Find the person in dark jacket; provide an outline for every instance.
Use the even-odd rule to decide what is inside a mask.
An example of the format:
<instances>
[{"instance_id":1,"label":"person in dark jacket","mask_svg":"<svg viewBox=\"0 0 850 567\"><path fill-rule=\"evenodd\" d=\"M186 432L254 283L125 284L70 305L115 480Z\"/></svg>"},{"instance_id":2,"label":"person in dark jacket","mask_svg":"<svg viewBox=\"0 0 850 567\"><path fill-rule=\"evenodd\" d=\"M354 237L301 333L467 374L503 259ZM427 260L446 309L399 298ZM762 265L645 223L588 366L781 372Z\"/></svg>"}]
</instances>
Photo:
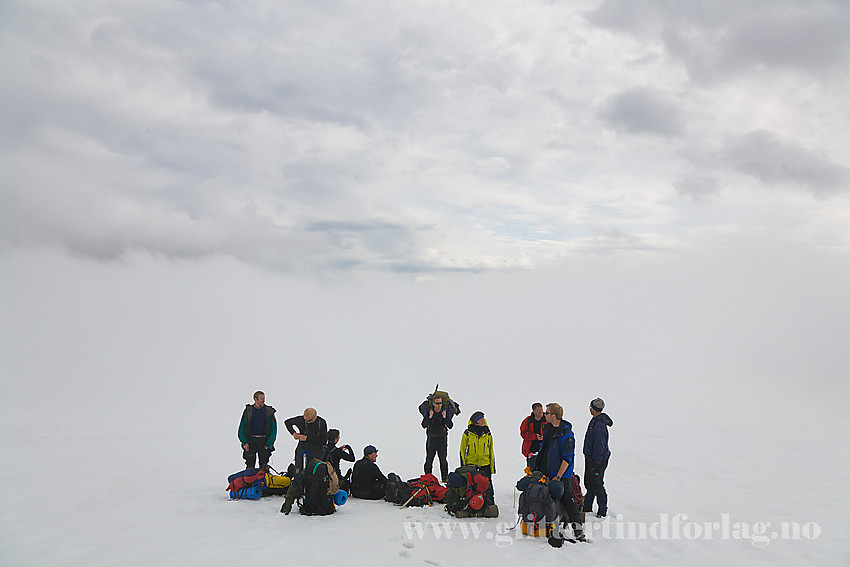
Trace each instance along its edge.
<instances>
[{"instance_id":1,"label":"person in dark jacket","mask_svg":"<svg viewBox=\"0 0 850 567\"><path fill-rule=\"evenodd\" d=\"M340 487L350 493L350 471L343 477L340 468L340 461L343 460L351 462L355 462L355 457L352 448L348 445L336 446L340 439L340 432L336 429L332 429L328 431L328 440L324 460L332 464L337 474L340 483Z\"/></svg>"},{"instance_id":2,"label":"person in dark jacket","mask_svg":"<svg viewBox=\"0 0 850 567\"><path fill-rule=\"evenodd\" d=\"M429 403L424 403L419 407L423 417L421 424L422 428L426 430L426 457L424 465L424 474L432 474L433 461L436 455L439 459L442 483L445 483L448 475L448 462L447 458L448 438L448 430L453 427L452 417L454 413L447 400L435 395L431 398Z\"/></svg>"},{"instance_id":3,"label":"person in dark jacket","mask_svg":"<svg viewBox=\"0 0 850 567\"><path fill-rule=\"evenodd\" d=\"M529 467L533 468L536 459L536 455L539 451L541 442L543 438L542 431L546 423L543 406L541 403L537 402L531 405L532 412L528 417L524 419L520 426L520 434L523 440L521 451L526 460Z\"/></svg>"},{"instance_id":4,"label":"person in dark jacket","mask_svg":"<svg viewBox=\"0 0 850 567\"><path fill-rule=\"evenodd\" d=\"M364 448L364 454L363 458L357 461L354 466L351 478L351 495L357 498L373 500L378 500L384 497L387 480L376 463L378 456L378 449L372 445L369 445Z\"/></svg>"},{"instance_id":5,"label":"person in dark jacket","mask_svg":"<svg viewBox=\"0 0 850 567\"><path fill-rule=\"evenodd\" d=\"M259 457L259 467L268 470L268 464L271 454L274 450L274 444L277 432L277 426L274 408L265 404L265 396L262 391L258 391L253 394L254 404L246 404L240 422L237 435L243 450L243 458L246 464L246 468L253 468Z\"/></svg>"},{"instance_id":6,"label":"person in dark jacket","mask_svg":"<svg viewBox=\"0 0 850 567\"><path fill-rule=\"evenodd\" d=\"M318 416L315 408L306 408L302 415L287 419L284 423L287 430L298 443L295 450L296 471L300 472L310 458L323 459L328 435L327 425L324 419Z\"/></svg>"},{"instance_id":7,"label":"person in dark jacket","mask_svg":"<svg viewBox=\"0 0 850 567\"><path fill-rule=\"evenodd\" d=\"M597 517L603 517L607 515L608 503L607 493L604 484L604 475L608 465L610 454L608 443L609 437L608 427L613 426L613 420L606 414L601 412L606 405L601 398L597 398L590 402L589 410L592 416L587 429L584 440L583 452L585 459L584 481L586 489L584 500L584 509L585 513L591 512L595 497L598 503Z\"/></svg>"},{"instance_id":8,"label":"person in dark jacket","mask_svg":"<svg viewBox=\"0 0 850 567\"><path fill-rule=\"evenodd\" d=\"M540 471L549 478L550 492L555 500L560 501L562 522L565 515L570 523L577 540L585 540L579 507L574 499L570 484L573 475L575 455L575 438L570 423L563 420L563 407L556 403L548 403L546 407L545 415L547 424L544 428L543 438L540 449L535 462L535 470Z\"/></svg>"}]
</instances>

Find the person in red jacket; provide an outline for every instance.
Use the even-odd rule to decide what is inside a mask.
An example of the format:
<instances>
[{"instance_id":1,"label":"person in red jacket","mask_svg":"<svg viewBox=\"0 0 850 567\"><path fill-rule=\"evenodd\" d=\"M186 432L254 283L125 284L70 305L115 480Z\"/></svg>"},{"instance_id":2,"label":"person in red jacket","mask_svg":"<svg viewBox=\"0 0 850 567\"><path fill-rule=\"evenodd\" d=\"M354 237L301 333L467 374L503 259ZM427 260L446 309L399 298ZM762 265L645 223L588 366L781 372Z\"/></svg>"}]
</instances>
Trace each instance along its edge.
<instances>
[{"instance_id":1,"label":"person in red jacket","mask_svg":"<svg viewBox=\"0 0 850 567\"><path fill-rule=\"evenodd\" d=\"M527 458L527 465L533 469L543 436L543 427L546 423L544 416L544 409L542 403L538 402L531 405L532 413L528 417L523 420L520 426L520 434L523 440L522 447L522 454Z\"/></svg>"}]
</instances>

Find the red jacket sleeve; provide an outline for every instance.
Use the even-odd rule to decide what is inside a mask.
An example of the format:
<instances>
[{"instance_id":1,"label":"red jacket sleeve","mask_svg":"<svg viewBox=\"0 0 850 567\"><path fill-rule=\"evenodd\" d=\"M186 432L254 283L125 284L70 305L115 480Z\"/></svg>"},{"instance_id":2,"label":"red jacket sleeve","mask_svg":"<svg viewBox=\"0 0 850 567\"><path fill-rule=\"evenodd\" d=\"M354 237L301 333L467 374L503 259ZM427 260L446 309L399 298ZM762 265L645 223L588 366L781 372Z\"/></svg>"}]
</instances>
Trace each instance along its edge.
<instances>
[{"instance_id":1,"label":"red jacket sleeve","mask_svg":"<svg viewBox=\"0 0 850 567\"><path fill-rule=\"evenodd\" d=\"M522 453L526 458L530 454L531 444L536 439L536 435L533 430L528 418L524 418L520 426L520 434L523 440L522 447Z\"/></svg>"}]
</instances>

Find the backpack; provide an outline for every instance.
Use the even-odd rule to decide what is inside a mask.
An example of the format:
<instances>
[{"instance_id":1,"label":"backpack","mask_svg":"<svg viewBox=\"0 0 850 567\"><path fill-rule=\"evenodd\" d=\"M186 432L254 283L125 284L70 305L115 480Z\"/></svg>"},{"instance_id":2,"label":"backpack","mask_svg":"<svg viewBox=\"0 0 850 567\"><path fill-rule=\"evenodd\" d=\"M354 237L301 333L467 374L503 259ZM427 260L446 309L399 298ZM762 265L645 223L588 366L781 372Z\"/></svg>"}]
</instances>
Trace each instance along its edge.
<instances>
[{"instance_id":1,"label":"backpack","mask_svg":"<svg viewBox=\"0 0 850 567\"><path fill-rule=\"evenodd\" d=\"M412 479L407 483L414 488L426 488L430 500L434 502L442 502L444 499L448 489L440 484L436 476L432 474L425 474L416 479Z\"/></svg>"},{"instance_id":2,"label":"backpack","mask_svg":"<svg viewBox=\"0 0 850 567\"><path fill-rule=\"evenodd\" d=\"M584 496L582 492L580 479L578 475L574 474L570 483L570 488L572 491L574 501L578 507L580 514L582 524L585 524L585 514L583 502L584 502Z\"/></svg>"},{"instance_id":3,"label":"backpack","mask_svg":"<svg viewBox=\"0 0 850 567\"><path fill-rule=\"evenodd\" d=\"M420 479L413 479L407 482L404 481L394 473L390 473L387 478L384 500L398 505L419 506L430 505L431 501L428 489L419 484L415 487L411 484L414 482L420 483Z\"/></svg>"},{"instance_id":4,"label":"backpack","mask_svg":"<svg viewBox=\"0 0 850 567\"><path fill-rule=\"evenodd\" d=\"M391 503L401 504L405 501L402 498L402 487L405 483L395 473L391 472L387 475L387 482L385 486L385 493L384 500ZM410 497L409 493L406 497Z\"/></svg>"},{"instance_id":5,"label":"backpack","mask_svg":"<svg viewBox=\"0 0 850 567\"><path fill-rule=\"evenodd\" d=\"M550 493L548 485L545 481L545 476L532 477L519 499L518 513L520 517L521 531L524 535L543 536L552 536L558 513L557 504Z\"/></svg>"},{"instance_id":6,"label":"backpack","mask_svg":"<svg viewBox=\"0 0 850 567\"><path fill-rule=\"evenodd\" d=\"M498 508L493 504L487 505L485 495L490 485L489 479L484 475L478 472L478 468L473 465L466 465L459 468L449 475L448 481L450 486L446 491L444 499L446 504L445 508L448 513L457 517L498 517ZM460 479L463 479L464 483L460 485Z\"/></svg>"},{"instance_id":7,"label":"backpack","mask_svg":"<svg viewBox=\"0 0 850 567\"><path fill-rule=\"evenodd\" d=\"M224 490L234 492L249 487L261 487L265 485L265 479L266 473L262 469L252 468L248 468L228 476L228 487Z\"/></svg>"},{"instance_id":8,"label":"backpack","mask_svg":"<svg viewBox=\"0 0 850 567\"><path fill-rule=\"evenodd\" d=\"M265 486L262 491L262 496L277 495L285 495L291 483L291 478L284 475L274 475L270 473L266 473L265 478Z\"/></svg>"},{"instance_id":9,"label":"backpack","mask_svg":"<svg viewBox=\"0 0 850 567\"><path fill-rule=\"evenodd\" d=\"M263 494L263 488L259 486L248 486L235 490L230 491L230 500L247 499L256 500L261 498Z\"/></svg>"},{"instance_id":10,"label":"backpack","mask_svg":"<svg viewBox=\"0 0 850 567\"><path fill-rule=\"evenodd\" d=\"M440 384L437 384L433 393L428 394L425 401L420 404L419 409L420 413L424 416L427 416L428 412L431 408L431 403L434 397L439 397L443 399L444 403L444 409L451 409L452 416L456 416L460 414L460 405L454 400L452 400L447 392L438 390Z\"/></svg>"},{"instance_id":11,"label":"backpack","mask_svg":"<svg viewBox=\"0 0 850 567\"><path fill-rule=\"evenodd\" d=\"M328 515L336 512L332 496L338 491L338 479L334 480L336 475L331 464L312 458L303 472L303 493L299 503L299 512L303 515Z\"/></svg>"}]
</instances>

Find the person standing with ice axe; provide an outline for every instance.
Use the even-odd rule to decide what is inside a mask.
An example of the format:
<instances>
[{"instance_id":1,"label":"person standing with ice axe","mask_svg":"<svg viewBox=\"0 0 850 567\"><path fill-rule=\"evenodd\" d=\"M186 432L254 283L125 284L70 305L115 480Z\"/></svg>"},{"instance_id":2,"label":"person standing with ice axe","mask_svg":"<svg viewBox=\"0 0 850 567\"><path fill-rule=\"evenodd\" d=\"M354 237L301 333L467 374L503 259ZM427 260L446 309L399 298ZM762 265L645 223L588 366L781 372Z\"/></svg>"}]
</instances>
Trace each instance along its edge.
<instances>
[{"instance_id":1,"label":"person standing with ice axe","mask_svg":"<svg viewBox=\"0 0 850 567\"><path fill-rule=\"evenodd\" d=\"M448 400L439 392L435 392L420 407L420 411L423 417L421 424L422 428L426 430L426 457L424 465L425 474L432 474L434 457L438 455L442 482L445 483L448 475L448 462L447 458L448 438L448 430L453 427L452 419L454 415L454 410Z\"/></svg>"}]
</instances>

